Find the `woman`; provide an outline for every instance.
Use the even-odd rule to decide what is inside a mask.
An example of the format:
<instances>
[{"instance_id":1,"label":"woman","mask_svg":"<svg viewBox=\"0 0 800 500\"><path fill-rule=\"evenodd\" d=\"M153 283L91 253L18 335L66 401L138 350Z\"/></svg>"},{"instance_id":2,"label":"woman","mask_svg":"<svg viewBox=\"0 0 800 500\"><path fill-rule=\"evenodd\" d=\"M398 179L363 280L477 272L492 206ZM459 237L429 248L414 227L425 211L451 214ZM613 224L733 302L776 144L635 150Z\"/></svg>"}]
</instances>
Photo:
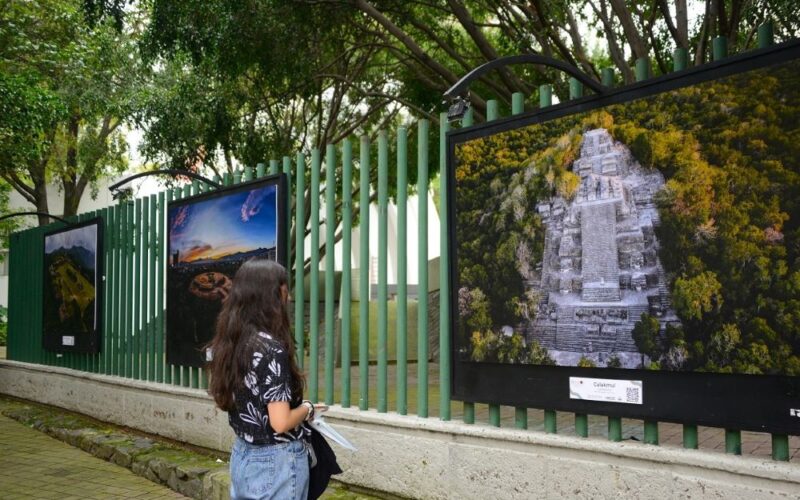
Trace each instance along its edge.
<instances>
[{"instance_id":1,"label":"woman","mask_svg":"<svg viewBox=\"0 0 800 500\"><path fill-rule=\"evenodd\" d=\"M270 260L254 259L244 263L235 274L230 292L217 319L216 335L208 346L213 357L208 366L210 373L209 393L214 399L218 407L228 412L229 422L236 435L230 462L232 499L249 498L306 499L308 486L309 466L306 440L310 430L303 423L314 415L315 407L311 402L302 400L304 378L295 361L295 347L289 331L287 271L280 265Z\"/></svg>"}]
</instances>

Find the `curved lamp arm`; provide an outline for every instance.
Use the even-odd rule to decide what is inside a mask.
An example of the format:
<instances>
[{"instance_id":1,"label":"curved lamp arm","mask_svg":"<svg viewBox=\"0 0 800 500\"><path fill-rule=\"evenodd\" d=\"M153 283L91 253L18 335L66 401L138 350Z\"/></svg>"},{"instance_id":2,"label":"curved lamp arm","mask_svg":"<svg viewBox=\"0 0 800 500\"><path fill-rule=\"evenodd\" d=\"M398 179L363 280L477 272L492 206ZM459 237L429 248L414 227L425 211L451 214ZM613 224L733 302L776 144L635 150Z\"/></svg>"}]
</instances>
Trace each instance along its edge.
<instances>
[{"instance_id":1,"label":"curved lamp arm","mask_svg":"<svg viewBox=\"0 0 800 500\"><path fill-rule=\"evenodd\" d=\"M201 181L217 189L221 188L222 185L207 178L193 172L176 169L164 169L166 170L161 170L141 172L128 177L108 187L111 192L118 190L122 186L138 178L153 175L167 174L172 175L184 175Z\"/></svg>"},{"instance_id":2,"label":"curved lamp arm","mask_svg":"<svg viewBox=\"0 0 800 500\"><path fill-rule=\"evenodd\" d=\"M609 88L590 78L576 67L561 61L548 57L535 54L525 54L500 58L488 62L474 69L464 76L442 95L448 99L457 99L463 91L467 89L470 83L484 74L494 69L515 64L528 63L542 65L557 68L569 74L594 91L599 94L605 93Z\"/></svg>"},{"instance_id":3,"label":"curved lamp arm","mask_svg":"<svg viewBox=\"0 0 800 500\"><path fill-rule=\"evenodd\" d=\"M18 212L5 215L0 217L0 221L11 218L19 216L32 215L42 216L46 216L50 218L61 222L67 225L72 225L74 224L60 217L44 212L31 211L29 212Z\"/></svg>"}]
</instances>

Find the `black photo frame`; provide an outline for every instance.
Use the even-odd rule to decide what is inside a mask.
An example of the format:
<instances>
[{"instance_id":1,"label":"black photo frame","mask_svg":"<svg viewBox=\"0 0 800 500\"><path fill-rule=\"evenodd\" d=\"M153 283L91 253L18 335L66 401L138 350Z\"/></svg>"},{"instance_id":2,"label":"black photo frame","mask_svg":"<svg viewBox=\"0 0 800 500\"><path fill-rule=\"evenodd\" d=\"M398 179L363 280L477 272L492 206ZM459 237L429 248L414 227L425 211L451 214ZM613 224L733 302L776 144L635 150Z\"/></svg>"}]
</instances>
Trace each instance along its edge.
<instances>
[{"instance_id":1,"label":"black photo frame","mask_svg":"<svg viewBox=\"0 0 800 500\"><path fill-rule=\"evenodd\" d=\"M286 248L287 178L281 173L187 198L172 201L168 206L166 303L167 317L166 351L167 361L175 365L202 367L206 362L206 356L202 348L213 336L216 317L221 307L221 296L215 288L230 286L230 281L242 262L255 256L273 258L285 266L287 261ZM185 237L197 239L197 245L219 230L233 225L244 207L233 210L235 203L260 203L251 199L252 195L260 196L259 191L275 189L275 224L274 246L239 251L231 250L231 254L220 257L199 259L176 266L174 262L181 262L180 250L175 248L175 243L185 235L178 236L174 221L182 209L186 215L194 207L204 206L203 210L212 210L210 203L224 204L228 200L232 205L208 213L214 214L226 209L228 220L217 219L201 235L199 231ZM261 212L260 204L251 215L254 220Z\"/></svg>"},{"instance_id":2,"label":"black photo frame","mask_svg":"<svg viewBox=\"0 0 800 500\"><path fill-rule=\"evenodd\" d=\"M98 217L47 232L44 236L42 312L43 316L42 345L45 350L62 353L99 353L102 328L102 312L104 271L103 266L103 218Z\"/></svg>"},{"instance_id":3,"label":"black photo frame","mask_svg":"<svg viewBox=\"0 0 800 500\"><path fill-rule=\"evenodd\" d=\"M459 252L457 218L458 182L456 178L456 148L469 141L540 124L579 113L597 111L609 106L626 103L672 91L782 64L800 61L800 41L796 40L769 48L754 50L701 66L618 88L610 89L602 95L592 95L527 113L449 132L447 136L448 163L447 168L450 308L451 332L451 391L454 399L465 401L680 423L796 435L800 433L800 376L731 374L694 371L670 371L603 367L551 366L540 364L512 364L469 360L465 354L468 348L467 335L459 330ZM637 404L570 398L570 378L599 379L613 383L641 382L641 401ZM483 188L490 189L488 179Z\"/></svg>"}]
</instances>

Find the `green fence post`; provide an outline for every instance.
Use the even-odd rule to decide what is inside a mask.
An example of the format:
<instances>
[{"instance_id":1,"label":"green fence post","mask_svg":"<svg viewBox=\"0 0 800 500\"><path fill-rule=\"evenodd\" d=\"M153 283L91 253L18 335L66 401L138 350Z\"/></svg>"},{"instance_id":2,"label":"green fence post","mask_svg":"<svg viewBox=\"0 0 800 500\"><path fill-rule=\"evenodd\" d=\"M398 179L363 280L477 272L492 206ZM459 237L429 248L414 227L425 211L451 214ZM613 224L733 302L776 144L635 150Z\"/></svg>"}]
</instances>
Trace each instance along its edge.
<instances>
[{"instance_id":1,"label":"green fence post","mask_svg":"<svg viewBox=\"0 0 800 500\"><path fill-rule=\"evenodd\" d=\"M301 153L297 153L295 160L296 175L295 212L295 281L294 285L295 327L295 339L297 350L296 354L299 367L303 369L305 358L305 310L304 262L305 258L304 252L305 230L306 226L305 221L305 156Z\"/></svg>"},{"instance_id":2,"label":"green fence post","mask_svg":"<svg viewBox=\"0 0 800 500\"><path fill-rule=\"evenodd\" d=\"M736 455L741 455L742 451L741 437L741 433L739 430L725 429L725 441L726 453Z\"/></svg>"},{"instance_id":3,"label":"green fence post","mask_svg":"<svg viewBox=\"0 0 800 500\"><path fill-rule=\"evenodd\" d=\"M379 226L378 249L378 351L377 369L378 399L378 411L383 413L387 412L387 394L388 390L387 381L388 357L388 300L387 277L388 237L388 141L387 134L385 130L379 132L378 141L378 201L379 205L378 220Z\"/></svg>"},{"instance_id":4,"label":"green fence post","mask_svg":"<svg viewBox=\"0 0 800 500\"><path fill-rule=\"evenodd\" d=\"M686 48L678 47L673 52L673 71L681 71L687 68L688 64L688 52Z\"/></svg>"},{"instance_id":5,"label":"green fence post","mask_svg":"<svg viewBox=\"0 0 800 500\"><path fill-rule=\"evenodd\" d=\"M773 45L774 41L774 37L773 22L770 20L758 26L757 37L758 48L765 48Z\"/></svg>"},{"instance_id":6,"label":"green fence post","mask_svg":"<svg viewBox=\"0 0 800 500\"><path fill-rule=\"evenodd\" d=\"M644 442L648 444L659 445L659 434L658 423L657 421L645 420L644 423Z\"/></svg>"},{"instance_id":7,"label":"green fence post","mask_svg":"<svg viewBox=\"0 0 800 500\"><path fill-rule=\"evenodd\" d=\"M650 61L648 57L640 57L635 62L635 77L637 82L639 82L648 79L650 76Z\"/></svg>"},{"instance_id":8,"label":"green fence post","mask_svg":"<svg viewBox=\"0 0 800 500\"><path fill-rule=\"evenodd\" d=\"M584 92L583 85L580 81L573 77L569 78L569 91L570 99L576 99L582 97Z\"/></svg>"},{"instance_id":9,"label":"green fence post","mask_svg":"<svg viewBox=\"0 0 800 500\"><path fill-rule=\"evenodd\" d=\"M614 69L609 67L602 69L601 74L601 81L602 85L609 87L614 87Z\"/></svg>"},{"instance_id":10,"label":"green fence post","mask_svg":"<svg viewBox=\"0 0 800 500\"><path fill-rule=\"evenodd\" d=\"M397 210L397 298L396 339L397 375L397 410L400 415L407 415L407 188L407 128L398 126L397 135L397 194L396 198Z\"/></svg>"},{"instance_id":11,"label":"green fence post","mask_svg":"<svg viewBox=\"0 0 800 500\"><path fill-rule=\"evenodd\" d=\"M342 234L342 278L340 298L341 332L341 362L342 386L341 405L346 408L351 406L351 307L352 301L351 284L351 263L352 217L352 145L350 139L344 139L342 146L342 221L343 225Z\"/></svg>"},{"instance_id":12,"label":"green fence post","mask_svg":"<svg viewBox=\"0 0 800 500\"><path fill-rule=\"evenodd\" d=\"M140 379L140 363L141 317L141 262L142 258L141 251L141 223L142 209L141 198L137 198L134 203L133 243L132 247L134 259L133 266L133 273L134 281L133 294L131 301L133 317L132 334L132 378L136 379Z\"/></svg>"},{"instance_id":13,"label":"green fence post","mask_svg":"<svg viewBox=\"0 0 800 500\"><path fill-rule=\"evenodd\" d=\"M449 275L447 201L447 161L446 136L449 126L446 112L441 112L439 116L440 125L439 130L439 165L440 187L440 268L439 273L440 281L439 285L440 293L439 302L440 306L439 319L440 361L439 365L440 415L441 420L447 421L451 419L450 399L451 395L450 386L451 355L450 348L449 283ZM465 115L464 120L472 116L471 109Z\"/></svg>"},{"instance_id":14,"label":"green fence post","mask_svg":"<svg viewBox=\"0 0 800 500\"><path fill-rule=\"evenodd\" d=\"M789 439L787 434L772 434L772 458L777 461L789 461L790 457L789 448Z\"/></svg>"},{"instance_id":15,"label":"green fence post","mask_svg":"<svg viewBox=\"0 0 800 500\"><path fill-rule=\"evenodd\" d=\"M335 146L329 143L326 148L326 167L325 184L326 212L325 227L326 231L325 244L325 350L324 354L325 364L324 376L325 380L325 403L329 405L334 402L334 368L335 358L334 354L335 326L334 302L335 298L335 254L334 250L336 225L335 216L335 201L336 181L335 176L336 164Z\"/></svg>"},{"instance_id":16,"label":"green fence post","mask_svg":"<svg viewBox=\"0 0 800 500\"><path fill-rule=\"evenodd\" d=\"M441 205L440 210L440 225L445 224L447 215L447 205L444 201L444 197L446 192L446 170L447 168L446 159L443 159L446 154L446 130L440 132L440 137L442 137L440 145L440 179L442 180L440 188L441 193L440 198ZM449 286L445 286L445 280L448 275L446 271L445 262L449 263L449 257L446 252L449 234L443 230L440 235L441 241L440 274L440 296L449 303ZM475 410L473 402L464 401L462 405L463 409L462 419L465 424L474 424L475 420ZM471 108L466 111L461 123L462 128L466 128L473 125L474 115L473 109ZM446 311L444 303L440 304L440 323L445 320L449 322L449 312L443 312ZM449 328L447 334L449 341ZM444 119L446 122L446 113Z\"/></svg>"},{"instance_id":17,"label":"green fence post","mask_svg":"<svg viewBox=\"0 0 800 500\"><path fill-rule=\"evenodd\" d=\"M428 291L429 287L428 272L428 201L429 183L428 179L429 171L428 165L429 157L428 145L429 123L426 119L421 119L418 124L417 157L417 171L419 207L418 218L418 315L417 319L418 329L417 346L418 350L417 373L417 388L418 392L417 413L418 417L428 417L428 359L429 355L428 342Z\"/></svg>"},{"instance_id":18,"label":"green fence post","mask_svg":"<svg viewBox=\"0 0 800 500\"><path fill-rule=\"evenodd\" d=\"M151 322L150 317L152 310L148 307L150 296L150 271L152 259L151 257L150 230L150 211L149 198L142 199L142 210L141 225L142 229L141 250L141 286L142 293L141 297L140 308L141 319L140 326L140 379L145 380L150 380L149 376L149 363L151 350L149 348L151 338L150 331Z\"/></svg>"},{"instance_id":19,"label":"green fence post","mask_svg":"<svg viewBox=\"0 0 800 500\"><path fill-rule=\"evenodd\" d=\"M728 47L727 41L727 37L723 36L718 36L713 39L712 46L712 53L714 61L720 60L727 57Z\"/></svg>"},{"instance_id":20,"label":"green fence post","mask_svg":"<svg viewBox=\"0 0 800 500\"><path fill-rule=\"evenodd\" d=\"M270 160L269 161L269 175L275 175L279 172L278 171L279 164L277 159L272 159Z\"/></svg>"},{"instance_id":21,"label":"green fence post","mask_svg":"<svg viewBox=\"0 0 800 500\"><path fill-rule=\"evenodd\" d=\"M309 285L310 289L310 325L309 386L311 401L318 401L319 395L318 385L319 369L318 363L319 343L319 213L320 179L320 150L316 148L312 150L311 193L310 207L311 213L310 227L311 237L311 261Z\"/></svg>"},{"instance_id":22,"label":"green fence post","mask_svg":"<svg viewBox=\"0 0 800 500\"><path fill-rule=\"evenodd\" d=\"M369 291L369 234L370 216L369 212L370 202L370 151L369 138L365 134L360 140L359 182L359 286L359 341L358 345L359 355L359 410L367 410L369 399L368 391L369 387Z\"/></svg>"},{"instance_id":23,"label":"green fence post","mask_svg":"<svg viewBox=\"0 0 800 500\"><path fill-rule=\"evenodd\" d=\"M283 172L286 178L287 202L285 221L286 232L287 236L285 244L287 277L287 284L290 291L293 286L292 280L293 280L291 265L292 262L291 257L293 243L291 239L292 221L292 195L293 191L292 186L292 165L290 157L284 155L283 160Z\"/></svg>"},{"instance_id":24,"label":"green fence post","mask_svg":"<svg viewBox=\"0 0 800 500\"><path fill-rule=\"evenodd\" d=\"M543 108L551 105L552 101L552 86L548 84L544 84L539 86L539 107Z\"/></svg>"},{"instance_id":25,"label":"green fence post","mask_svg":"<svg viewBox=\"0 0 800 500\"><path fill-rule=\"evenodd\" d=\"M545 409L544 412L544 426L545 432L553 434L557 432L557 414L555 410ZM552 88L549 84L539 85L539 107L544 108L550 106L552 103ZM609 80L613 83L613 70L606 68L603 73L604 79Z\"/></svg>"},{"instance_id":26,"label":"green fence post","mask_svg":"<svg viewBox=\"0 0 800 500\"><path fill-rule=\"evenodd\" d=\"M621 418L617 417L608 417L608 439L614 442L618 442L622 440L622 431Z\"/></svg>"},{"instance_id":27,"label":"green fence post","mask_svg":"<svg viewBox=\"0 0 800 500\"><path fill-rule=\"evenodd\" d=\"M160 361L157 356L157 328L156 323L160 316L156 307L156 296L162 294L161 289L156 287L156 278L158 271L158 265L161 261L158 255L157 230L157 195L151 195L148 200L149 208L149 226L151 233L149 253L150 257L149 281L149 350L148 374L147 381L155 381L158 361Z\"/></svg>"},{"instance_id":28,"label":"green fence post","mask_svg":"<svg viewBox=\"0 0 800 500\"><path fill-rule=\"evenodd\" d=\"M173 199L174 193L172 189L159 193L159 202L161 209L160 217L159 244L159 255L164 261L160 263L159 282L159 288L162 292L158 293L158 310L161 317L161 321L159 321L159 355L160 359L159 364L163 371L163 382L167 384L172 384L173 376L173 366L166 361L166 320L165 299L163 291L165 286L165 281L169 258L166 254L168 234L167 231L169 205ZM229 174L225 174L225 179L230 178Z\"/></svg>"},{"instance_id":29,"label":"green fence post","mask_svg":"<svg viewBox=\"0 0 800 500\"><path fill-rule=\"evenodd\" d=\"M581 413L574 413L575 422L575 426L576 434L580 437L584 438L588 437L588 415Z\"/></svg>"},{"instance_id":30,"label":"green fence post","mask_svg":"<svg viewBox=\"0 0 800 500\"><path fill-rule=\"evenodd\" d=\"M696 425L684 424L683 427L683 447L687 449L698 449L698 430Z\"/></svg>"},{"instance_id":31,"label":"green fence post","mask_svg":"<svg viewBox=\"0 0 800 500\"><path fill-rule=\"evenodd\" d=\"M111 365L110 374L117 376L121 373L120 358L121 306L121 293L123 289L123 274L121 271L121 260L123 243L122 238L122 231L124 214L123 212L124 202L120 201L114 208L114 226L111 228L113 241L113 278L110 283L112 290L112 317L110 318L111 326L110 367Z\"/></svg>"},{"instance_id":32,"label":"green fence post","mask_svg":"<svg viewBox=\"0 0 800 500\"><path fill-rule=\"evenodd\" d=\"M265 163L261 162L258 162L256 166L256 178L260 178L264 176L266 172L266 167Z\"/></svg>"},{"instance_id":33,"label":"green fence post","mask_svg":"<svg viewBox=\"0 0 800 500\"><path fill-rule=\"evenodd\" d=\"M527 408L518 406L515 409L515 427L521 429L527 429L528 425L527 420ZM512 115L516 115L521 114L524 110L524 94L520 92L516 92L512 94ZM572 83L570 88L572 89Z\"/></svg>"},{"instance_id":34,"label":"green fence post","mask_svg":"<svg viewBox=\"0 0 800 500\"><path fill-rule=\"evenodd\" d=\"M500 425L500 406L495 404L490 404L488 407L488 415L489 425L499 427ZM486 117L488 122L496 120L498 117L498 102L493 99L488 101L487 102L487 112Z\"/></svg>"}]
</instances>

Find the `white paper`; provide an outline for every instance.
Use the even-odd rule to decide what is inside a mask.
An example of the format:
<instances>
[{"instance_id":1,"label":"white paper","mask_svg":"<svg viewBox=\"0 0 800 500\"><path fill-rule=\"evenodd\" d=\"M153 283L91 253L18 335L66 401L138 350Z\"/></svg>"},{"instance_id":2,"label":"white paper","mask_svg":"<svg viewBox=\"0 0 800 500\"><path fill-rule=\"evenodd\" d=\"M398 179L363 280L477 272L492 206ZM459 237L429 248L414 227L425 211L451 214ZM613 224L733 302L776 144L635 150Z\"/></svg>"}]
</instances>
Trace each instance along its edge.
<instances>
[{"instance_id":1,"label":"white paper","mask_svg":"<svg viewBox=\"0 0 800 500\"><path fill-rule=\"evenodd\" d=\"M357 448L353 445L324 420L323 416L318 412L309 423L311 427L327 438L337 443L346 449L353 451L357 451Z\"/></svg>"},{"instance_id":2,"label":"white paper","mask_svg":"<svg viewBox=\"0 0 800 500\"><path fill-rule=\"evenodd\" d=\"M75 344L75 337L73 336L62 336L62 345L67 346L74 346Z\"/></svg>"},{"instance_id":3,"label":"white paper","mask_svg":"<svg viewBox=\"0 0 800 500\"><path fill-rule=\"evenodd\" d=\"M594 401L609 402L643 405L643 385L641 380L630 380L608 379L577 377L570 377L569 381L570 389L570 399L590 400Z\"/></svg>"}]
</instances>

